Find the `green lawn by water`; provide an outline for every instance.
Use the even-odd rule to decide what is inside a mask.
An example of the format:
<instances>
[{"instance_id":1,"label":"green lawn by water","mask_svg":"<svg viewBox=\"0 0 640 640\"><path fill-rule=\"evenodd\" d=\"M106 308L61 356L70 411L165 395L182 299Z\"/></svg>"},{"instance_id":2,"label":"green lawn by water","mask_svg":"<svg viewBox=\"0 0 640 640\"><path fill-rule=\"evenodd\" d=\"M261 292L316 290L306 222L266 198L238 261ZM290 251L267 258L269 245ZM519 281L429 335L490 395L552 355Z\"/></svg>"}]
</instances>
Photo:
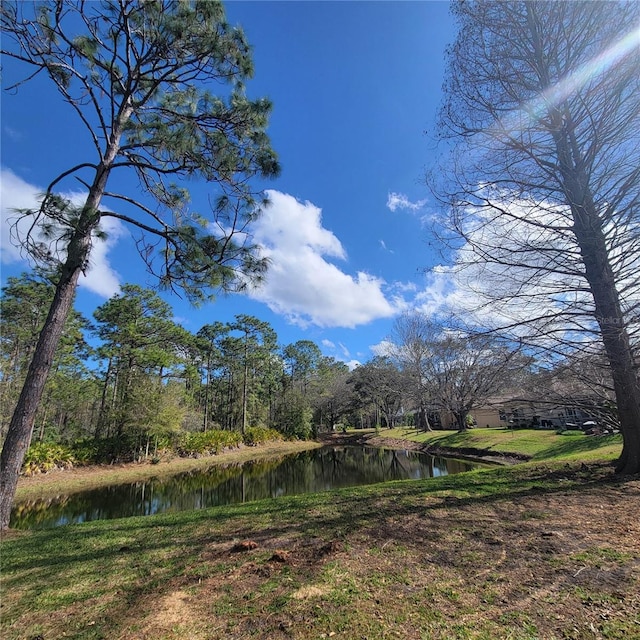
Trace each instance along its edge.
<instances>
[{"instance_id":1,"label":"green lawn by water","mask_svg":"<svg viewBox=\"0 0 640 640\"><path fill-rule=\"evenodd\" d=\"M551 430L489 428L475 428L463 432L449 431L416 432L413 428L400 427L390 430L380 430L380 435L384 437L403 439L442 447L463 448L473 448L502 453L512 453L529 456L536 461L565 459L570 460L582 460L586 462L603 458L612 459L620 454L622 442L621 435L589 436L567 432L560 434Z\"/></svg>"},{"instance_id":2,"label":"green lawn by water","mask_svg":"<svg viewBox=\"0 0 640 640\"><path fill-rule=\"evenodd\" d=\"M563 436L547 431L510 431L491 429L423 434L401 429L379 435L453 447L470 447L530 455L533 461L509 467L490 468L438 479L398 482L182 513L96 522L42 531L11 533L2 540L2 636L7 640L66 638L111 640L253 638L341 638L349 640L386 638L560 640L640 638L638 578L633 568L640 560L627 543L633 540L601 539L578 551L570 520L559 534L552 504L584 500L590 509L609 503L618 490L609 463L620 453L620 437ZM636 483L621 486L637 498ZM615 590L599 583L610 574ZM539 555L546 544L549 554Z\"/></svg>"}]
</instances>

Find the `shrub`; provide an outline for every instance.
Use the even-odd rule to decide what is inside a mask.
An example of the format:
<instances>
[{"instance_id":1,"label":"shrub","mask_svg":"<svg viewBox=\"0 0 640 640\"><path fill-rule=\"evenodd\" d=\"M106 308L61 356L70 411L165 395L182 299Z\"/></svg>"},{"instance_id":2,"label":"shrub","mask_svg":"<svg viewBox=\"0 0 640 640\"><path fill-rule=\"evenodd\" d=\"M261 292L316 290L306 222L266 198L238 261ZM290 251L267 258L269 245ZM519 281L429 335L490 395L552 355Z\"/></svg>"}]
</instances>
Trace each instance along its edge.
<instances>
[{"instance_id":1,"label":"shrub","mask_svg":"<svg viewBox=\"0 0 640 640\"><path fill-rule=\"evenodd\" d=\"M195 456L216 454L220 452L225 448L236 447L241 444L242 438L240 432L219 430L212 430L205 432L192 432L183 434L180 439L177 445L178 454L182 456Z\"/></svg>"},{"instance_id":2,"label":"shrub","mask_svg":"<svg viewBox=\"0 0 640 640\"><path fill-rule=\"evenodd\" d=\"M283 440L283 436L276 430L261 426L256 426L254 427L250 427L245 430L244 439L244 444L251 446L257 445L269 441L276 441Z\"/></svg>"},{"instance_id":3,"label":"shrub","mask_svg":"<svg viewBox=\"0 0 640 640\"><path fill-rule=\"evenodd\" d=\"M98 456L99 446L96 440L83 439L75 442L71 445L76 465L87 465L99 463Z\"/></svg>"},{"instance_id":4,"label":"shrub","mask_svg":"<svg viewBox=\"0 0 640 640\"><path fill-rule=\"evenodd\" d=\"M72 446L72 450L77 463L82 465L111 463L115 461L128 462L135 459L136 445L136 440L132 435L124 434L119 437L115 436L99 439L87 439L76 441Z\"/></svg>"},{"instance_id":5,"label":"shrub","mask_svg":"<svg viewBox=\"0 0 640 640\"><path fill-rule=\"evenodd\" d=\"M73 466L74 462L74 456L72 450L68 447L61 444L38 442L31 445L25 456L23 464L23 472L27 475L32 475L36 473L44 473L56 468L69 468Z\"/></svg>"}]
</instances>

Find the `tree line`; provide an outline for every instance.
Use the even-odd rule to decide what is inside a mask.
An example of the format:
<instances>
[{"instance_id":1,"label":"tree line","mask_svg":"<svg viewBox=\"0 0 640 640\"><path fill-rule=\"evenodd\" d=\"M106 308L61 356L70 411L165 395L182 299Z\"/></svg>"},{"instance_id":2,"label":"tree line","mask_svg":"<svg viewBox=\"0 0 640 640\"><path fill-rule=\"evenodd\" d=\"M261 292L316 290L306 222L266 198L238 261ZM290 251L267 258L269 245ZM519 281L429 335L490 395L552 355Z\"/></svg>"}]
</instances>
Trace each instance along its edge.
<instances>
[{"instance_id":1,"label":"tree line","mask_svg":"<svg viewBox=\"0 0 640 640\"><path fill-rule=\"evenodd\" d=\"M474 410L499 397L533 398L524 391L535 389L535 398L552 397L556 403L582 401L593 410L606 405L574 372L586 372L585 362L571 370L567 362L543 372L519 346L486 336L468 335L447 328L417 311L399 317L385 345L387 351L350 371L346 364L323 354L317 344L307 339L283 346L271 324L249 315L239 315L231 322L213 321L193 333L174 321L172 307L153 290L126 283L119 292L97 308L90 320L74 310L66 321L36 417L32 442L69 444L88 441L108 443L96 450L104 461L154 455L161 447L197 454L205 446L222 446L212 433L221 431L236 434L223 442L236 444L256 428L273 430L282 437L305 439L342 427L389 428L403 424L425 430L441 427L446 414L460 431L470 426ZM55 288L55 277L38 271L7 279L0 302L4 328L0 343L1 431L5 435ZM606 385L596 385L606 396Z\"/></svg>"},{"instance_id":2,"label":"tree line","mask_svg":"<svg viewBox=\"0 0 640 640\"><path fill-rule=\"evenodd\" d=\"M276 427L285 437L310 438L314 421L322 428L338 420L327 393L328 386L336 379L349 373L346 365L322 354L317 344L305 340L281 347L271 325L252 316L238 315L232 323L209 323L194 333L175 323L171 307L154 291L126 283L118 293L96 309L90 321L75 310L67 319L35 421L33 441L69 442L79 439L114 439L126 442L163 438L173 433L217 430L236 431L242 434L251 426ZM5 435L55 287L50 278L32 273L9 279L0 301L4 327L1 344L2 431Z\"/></svg>"},{"instance_id":3,"label":"tree line","mask_svg":"<svg viewBox=\"0 0 640 640\"><path fill-rule=\"evenodd\" d=\"M242 434L250 427L276 428L284 437L308 438L341 425L364 427L387 426L417 420L420 428L429 428L427 415L440 409L454 411L461 429L474 406L522 367L523 361L511 351L493 344L473 344L459 336L441 336L412 316L398 323L398 342L386 356L379 356L350 372L346 364L324 355L318 346L308 339L281 346L272 325L252 316L238 315L233 322L210 322L194 333L174 322L172 308L154 291L127 283L121 291L96 309L90 321L75 310L67 319L35 421L34 441L69 442L80 439L115 439L123 443L146 442L180 432L236 431ZM1 346L2 433L6 431L55 287L50 278L32 273L9 279L0 302L4 325ZM414 419L414 406L420 409Z\"/></svg>"}]
</instances>

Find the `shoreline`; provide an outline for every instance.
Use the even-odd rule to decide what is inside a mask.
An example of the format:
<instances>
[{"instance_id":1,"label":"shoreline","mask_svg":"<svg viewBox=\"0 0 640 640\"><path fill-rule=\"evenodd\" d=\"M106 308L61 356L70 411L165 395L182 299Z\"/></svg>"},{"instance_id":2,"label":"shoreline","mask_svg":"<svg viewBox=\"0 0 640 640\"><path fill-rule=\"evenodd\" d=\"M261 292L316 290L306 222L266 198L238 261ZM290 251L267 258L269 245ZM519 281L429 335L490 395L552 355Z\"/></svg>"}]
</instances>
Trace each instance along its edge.
<instances>
[{"instance_id":1,"label":"shoreline","mask_svg":"<svg viewBox=\"0 0 640 640\"><path fill-rule=\"evenodd\" d=\"M274 441L255 446L241 445L237 448L227 449L218 454L196 458L184 458L176 457L153 464L149 461L120 463L108 465L97 465L73 467L68 469L57 469L29 476L20 475L15 498L15 504L59 494L70 494L111 485L131 483L218 466L223 467L266 458L283 456L324 446L316 441Z\"/></svg>"},{"instance_id":2,"label":"shoreline","mask_svg":"<svg viewBox=\"0 0 640 640\"><path fill-rule=\"evenodd\" d=\"M388 438L374 431L368 431L364 433L332 433L320 437L319 441L326 445L335 445L368 446L392 449L401 449L415 451L435 456L452 457L467 460L509 466L531 460L531 456L514 453L503 453L482 449L463 447L443 447L420 443L408 440L393 438Z\"/></svg>"}]
</instances>

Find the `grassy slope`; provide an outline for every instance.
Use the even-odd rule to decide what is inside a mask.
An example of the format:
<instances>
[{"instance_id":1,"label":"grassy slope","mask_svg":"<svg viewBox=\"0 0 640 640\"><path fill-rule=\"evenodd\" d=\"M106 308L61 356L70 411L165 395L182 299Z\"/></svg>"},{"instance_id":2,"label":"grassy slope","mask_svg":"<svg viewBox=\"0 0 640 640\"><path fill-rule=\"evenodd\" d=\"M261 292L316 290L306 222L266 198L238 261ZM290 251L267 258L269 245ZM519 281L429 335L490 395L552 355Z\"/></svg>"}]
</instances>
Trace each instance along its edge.
<instances>
[{"instance_id":1,"label":"grassy slope","mask_svg":"<svg viewBox=\"0 0 640 640\"><path fill-rule=\"evenodd\" d=\"M47 531L11 533L2 543L2 632L6 640L41 637L102 638L365 638L585 638L640 638L640 531L637 515L640 504L640 480L612 480L609 464L597 463L586 469L571 461L582 457L612 459L620 443L610 439L558 436L548 432L503 432L480 429L464 434L428 434L445 445L477 446L552 458L548 461L485 470L432 480L393 483L184 513L90 523ZM234 545L249 541L245 548Z\"/></svg>"},{"instance_id":2,"label":"grassy slope","mask_svg":"<svg viewBox=\"0 0 640 640\"><path fill-rule=\"evenodd\" d=\"M620 435L593 437L581 435L560 435L551 430L532 430L528 429L516 430L489 428L472 429L464 432L452 431L437 431L425 433L418 433L413 429L400 427L389 431L385 430L380 433L383 437L404 439L435 446L451 448L474 448L504 454L512 453L530 456L532 460L550 460L555 459L588 461L592 460L613 459L620 454L622 440Z\"/></svg>"}]
</instances>

